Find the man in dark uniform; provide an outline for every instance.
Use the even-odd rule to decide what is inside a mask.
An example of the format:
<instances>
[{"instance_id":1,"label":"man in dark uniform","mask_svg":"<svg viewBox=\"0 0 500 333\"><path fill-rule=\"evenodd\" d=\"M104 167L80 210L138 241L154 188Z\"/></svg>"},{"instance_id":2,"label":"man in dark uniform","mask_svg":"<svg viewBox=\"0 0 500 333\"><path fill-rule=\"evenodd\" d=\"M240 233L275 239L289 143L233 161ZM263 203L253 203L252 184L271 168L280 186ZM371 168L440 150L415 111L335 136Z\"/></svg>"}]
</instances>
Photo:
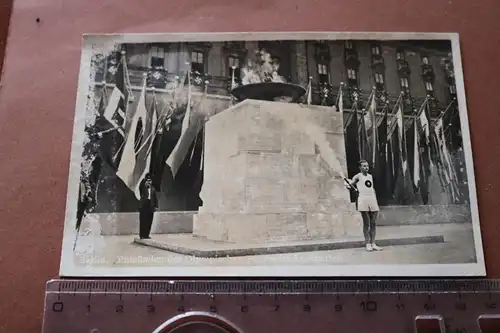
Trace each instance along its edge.
<instances>
[{"instance_id":1,"label":"man in dark uniform","mask_svg":"<svg viewBox=\"0 0 500 333\"><path fill-rule=\"evenodd\" d=\"M158 208L158 203L156 191L153 185L151 174L147 173L142 181L141 181L139 189L140 193L140 206L139 211L140 225L140 229L139 233L140 239L150 239L150 236L149 236L152 225L154 215L154 211Z\"/></svg>"}]
</instances>

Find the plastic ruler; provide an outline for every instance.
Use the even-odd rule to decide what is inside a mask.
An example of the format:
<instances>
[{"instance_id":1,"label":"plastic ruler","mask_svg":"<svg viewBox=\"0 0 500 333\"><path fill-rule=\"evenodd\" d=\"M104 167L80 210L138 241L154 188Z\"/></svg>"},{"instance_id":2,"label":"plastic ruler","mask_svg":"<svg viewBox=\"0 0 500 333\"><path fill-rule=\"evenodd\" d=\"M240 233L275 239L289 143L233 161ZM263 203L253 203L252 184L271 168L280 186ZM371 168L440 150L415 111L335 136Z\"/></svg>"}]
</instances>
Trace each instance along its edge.
<instances>
[{"instance_id":1,"label":"plastic ruler","mask_svg":"<svg viewBox=\"0 0 500 333\"><path fill-rule=\"evenodd\" d=\"M500 332L500 280L334 280L176 280L170 281L140 280L52 280L47 283L46 290L43 333L69 332L76 333L140 332L213 333L268 333L320 332L331 333L431 333L444 332L459 333Z\"/></svg>"}]
</instances>

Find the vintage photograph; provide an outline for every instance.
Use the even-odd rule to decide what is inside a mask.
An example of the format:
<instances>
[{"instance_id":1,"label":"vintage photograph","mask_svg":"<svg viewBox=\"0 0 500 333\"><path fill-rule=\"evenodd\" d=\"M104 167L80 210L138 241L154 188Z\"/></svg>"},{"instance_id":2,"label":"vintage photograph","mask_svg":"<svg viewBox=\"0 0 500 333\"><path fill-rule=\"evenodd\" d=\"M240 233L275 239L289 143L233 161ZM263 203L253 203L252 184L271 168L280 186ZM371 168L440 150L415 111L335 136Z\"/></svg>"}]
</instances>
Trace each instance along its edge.
<instances>
[{"instance_id":1,"label":"vintage photograph","mask_svg":"<svg viewBox=\"0 0 500 333\"><path fill-rule=\"evenodd\" d=\"M485 271L458 35L439 33L222 33L218 34L158 34L86 35L83 39L69 177L60 276L485 276Z\"/></svg>"}]
</instances>

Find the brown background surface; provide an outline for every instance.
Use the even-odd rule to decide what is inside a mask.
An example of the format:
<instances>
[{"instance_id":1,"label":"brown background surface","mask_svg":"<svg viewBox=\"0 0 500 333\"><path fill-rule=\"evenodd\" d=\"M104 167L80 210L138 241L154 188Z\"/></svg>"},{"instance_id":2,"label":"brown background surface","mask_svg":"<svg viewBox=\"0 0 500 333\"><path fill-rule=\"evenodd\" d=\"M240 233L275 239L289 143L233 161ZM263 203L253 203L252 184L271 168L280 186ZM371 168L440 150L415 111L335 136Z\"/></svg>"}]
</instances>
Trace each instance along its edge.
<instances>
[{"instance_id":1,"label":"brown background surface","mask_svg":"<svg viewBox=\"0 0 500 333\"><path fill-rule=\"evenodd\" d=\"M500 2L496 0L470 1L466 0L245 0L121 1L117 0L15 0L13 6L0 92L0 332L40 332L45 281L58 275L68 170L80 55L81 35L86 33L145 32L250 31L389 31L460 32L462 53L482 231L489 278L500 278L500 220L500 133L500 62ZM9 10L9 0L3 0L0 6L0 33L3 40Z\"/></svg>"}]
</instances>

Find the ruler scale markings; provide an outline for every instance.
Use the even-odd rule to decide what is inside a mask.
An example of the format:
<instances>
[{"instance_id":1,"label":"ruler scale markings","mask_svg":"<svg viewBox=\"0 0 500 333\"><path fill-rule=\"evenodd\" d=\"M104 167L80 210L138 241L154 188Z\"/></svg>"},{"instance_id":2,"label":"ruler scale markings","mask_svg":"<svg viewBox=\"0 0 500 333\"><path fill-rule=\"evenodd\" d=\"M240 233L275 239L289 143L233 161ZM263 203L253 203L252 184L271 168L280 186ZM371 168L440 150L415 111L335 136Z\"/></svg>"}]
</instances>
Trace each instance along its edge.
<instances>
[{"instance_id":1,"label":"ruler scale markings","mask_svg":"<svg viewBox=\"0 0 500 333\"><path fill-rule=\"evenodd\" d=\"M408 301L412 303L412 291L426 292L433 299L432 295L439 295L438 303L441 307L436 311L451 311L442 307L455 301L459 294L468 296L462 300L468 302L475 302L482 305L481 299L488 300L492 299L492 289L496 289L498 282L463 283L463 281L456 283L436 283L404 282L400 283L384 282L373 282L366 284L359 282L349 282L343 281L338 284L330 282L321 282L313 281L309 283L305 282L290 284L290 282L280 283L273 283L279 286L279 294L290 293L285 287L293 287L293 294L316 294L320 292L338 291L341 287L346 297L351 299L356 295L361 296L360 300L364 300L368 292L372 297L372 301L376 301L383 308L387 308L393 302L387 296L395 292L399 297L408 295ZM47 286L47 291L60 297L62 293L70 292L75 300L80 299L80 295L87 298L89 294L94 294L100 292L94 287L96 283L71 283L55 281ZM475 326L464 324L466 315L472 309L467 306L466 311L460 314L463 320L453 321L454 316L449 313L445 317L448 328L459 329L451 332L462 332L463 327L468 328L467 333L479 332ZM262 290L268 291L268 282L261 284L257 282L249 284L243 282L238 284L244 295L254 290L260 294ZM115 282L106 282L103 288L105 295L109 290L125 289L125 285ZM63 306L59 304L54 308L59 316L67 311L77 311L69 307L74 306L71 302ZM206 290L200 290L211 283L207 282L198 288L190 284L190 288L207 294ZM177 284L176 288L166 289L159 294L165 296L172 292L177 293ZM285 304L286 300L280 301L277 293L272 293L274 303ZM154 283L144 282L144 289L151 291L154 287ZM213 287L218 291L224 288L223 283L219 282ZM326 304L321 302L324 296L315 296L314 301L320 301L320 306ZM234 288L236 283L228 283L226 289ZM53 305L47 304L46 310L52 311ZM479 308L472 313L480 313ZM51 298L47 297L47 301L53 302ZM478 318L471 318L475 323ZM244 331L252 332L251 328ZM375 317L370 317L373 323ZM368 309L367 302L364 307ZM453 311L459 311L455 307ZM151 296L151 292L146 297ZM316 304L313 309L317 309Z\"/></svg>"},{"instance_id":2,"label":"ruler scale markings","mask_svg":"<svg viewBox=\"0 0 500 333\"><path fill-rule=\"evenodd\" d=\"M155 293L159 294L163 293L162 292L164 281L163 283L159 281L156 281L154 284Z\"/></svg>"},{"instance_id":3,"label":"ruler scale markings","mask_svg":"<svg viewBox=\"0 0 500 333\"><path fill-rule=\"evenodd\" d=\"M303 292L305 287L303 282L299 281L297 282L295 282L294 289L295 289L294 291L295 293L299 293Z\"/></svg>"},{"instance_id":4,"label":"ruler scale markings","mask_svg":"<svg viewBox=\"0 0 500 333\"><path fill-rule=\"evenodd\" d=\"M58 291L59 291L57 294L57 299L60 300L61 296L60 297L61 293L61 288L62 284L60 283L56 283Z\"/></svg>"}]
</instances>

